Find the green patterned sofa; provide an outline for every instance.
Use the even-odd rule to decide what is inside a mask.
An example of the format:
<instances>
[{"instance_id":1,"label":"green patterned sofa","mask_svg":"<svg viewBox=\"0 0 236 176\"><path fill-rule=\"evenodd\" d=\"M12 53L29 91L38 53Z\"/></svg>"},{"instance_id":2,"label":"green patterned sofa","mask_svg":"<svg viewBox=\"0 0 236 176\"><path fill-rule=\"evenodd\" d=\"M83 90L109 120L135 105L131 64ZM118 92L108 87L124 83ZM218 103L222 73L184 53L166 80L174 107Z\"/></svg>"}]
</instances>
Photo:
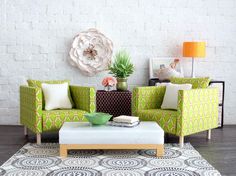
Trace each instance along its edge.
<instances>
[{"instance_id":1,"label":"green patterned sofa","mask_svg":"<svg viewBox=\"0 0 236 176\"><path fill-rule=\"evenodd\" d=\"M40 144L41 142L41 133L46 132L55 131L59 130L62 125L64 121L86 121L83 115L88 112L95 112L95 89L91 87L70 86L70 94L73 100L74 104L74 108L69 110L53 110L47 111L43 109L44 103L42 89L39 87L20 86L20 123L25 126L25 135L27 135L27 129L29 129L36 134L37 138L37 143Z\"/></svg>"},{"instance_id":2,"label":"green patterned sofa","mask_svg":"<svg viewBox=\"0 0 236 176\"><path fill-rule=\"evenodd\" d=\"M177 110L164 110L160 109L163 99L165 92L165 86L152 86L150 87L142 87L134 88L133 92L132 105L132 112L134 116L139 116L141 120L146 121L152 120L157 122L163 129L167 133L173 134L179 136L180 147L184 142L184 136L207 130L208 130L208 137L210 140L210 130L218 126L218 88L200 88L188 90L180 90L178 94L178 106Z\"/></svg>"}]
</instances>

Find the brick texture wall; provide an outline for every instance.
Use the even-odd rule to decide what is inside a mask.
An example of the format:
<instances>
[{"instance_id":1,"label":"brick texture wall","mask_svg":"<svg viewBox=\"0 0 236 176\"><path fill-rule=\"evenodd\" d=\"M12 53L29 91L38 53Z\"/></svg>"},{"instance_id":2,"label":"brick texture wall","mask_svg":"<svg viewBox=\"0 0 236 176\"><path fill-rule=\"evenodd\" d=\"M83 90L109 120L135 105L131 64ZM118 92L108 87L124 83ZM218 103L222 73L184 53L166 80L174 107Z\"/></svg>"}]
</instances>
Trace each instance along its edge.
<instances>
[{"instance_id":1,"label":"brick texture wall","mask_svg":"<svg viewBox=\"0 0 236 176\"><path fill-rule=\"evenodd\" d=\"M136 66L136 70L129 80L130 88L135 86L146 85L148 78L148 58L158 56L177 56L181 57L181 47L183 41L192 40L205 40L207 43L207 58L197 60L196 67L196 76L209 76L214 79L225 80L226 82L225 122L228 124L236 124L236 33L236 0L230 0L122 0L37 0L0 0L0 119L0 124L19 124L19 85L24 84L28 78L39 79L70 79L75 84L96 86L97 88L101 88L100 82L107 72L99 74L94 77L87 77L82 75L79 71L68 64L67 60L72 38L79 32L91 28L97 28L109 37L114 43L114 47L115 51L121 48L125 48L129 51ZM187 62L185 68L185 74L189 75L191 63Z\"/></svg>"}]
</instances>

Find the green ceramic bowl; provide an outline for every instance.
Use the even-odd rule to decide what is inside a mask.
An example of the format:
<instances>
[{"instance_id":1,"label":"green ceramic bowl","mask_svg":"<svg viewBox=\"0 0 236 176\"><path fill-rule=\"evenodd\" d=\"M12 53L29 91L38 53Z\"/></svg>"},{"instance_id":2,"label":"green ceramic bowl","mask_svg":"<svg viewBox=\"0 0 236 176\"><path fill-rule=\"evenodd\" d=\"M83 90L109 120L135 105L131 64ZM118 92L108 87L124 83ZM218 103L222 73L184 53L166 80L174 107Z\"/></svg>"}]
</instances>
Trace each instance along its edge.
<instances>
[{"instance_id":1,"label":"green ceramic bowl","mask_svg":"<svg viewBox=\"0 0 236 176\"><path fill-rule=\"evenodd\" d=\"M107 113L97 112L93 113L89 113L85 114L84 115L89 122L94 125L103 125L107 123L110 119L110 118L113 116Z\"/></svg>"}]
</instances>

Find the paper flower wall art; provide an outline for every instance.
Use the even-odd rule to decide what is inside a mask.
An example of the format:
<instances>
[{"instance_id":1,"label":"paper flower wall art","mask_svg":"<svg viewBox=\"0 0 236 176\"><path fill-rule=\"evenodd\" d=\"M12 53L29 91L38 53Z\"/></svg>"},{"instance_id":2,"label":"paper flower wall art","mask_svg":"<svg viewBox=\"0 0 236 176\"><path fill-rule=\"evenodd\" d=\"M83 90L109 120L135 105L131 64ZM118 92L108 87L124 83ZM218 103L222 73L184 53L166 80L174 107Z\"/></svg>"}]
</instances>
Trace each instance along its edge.
<instances>
[{"instance_id":1,"label":"paper flower wall art","mask_svg":"<svg viewBox=\"0 0 236 176\"><path fill-rule=\"evenodd\" d=\"M113 49L113 44L111 40L107 38L104 34L95 29L89 29L89 30L82 32L81 32L76 36L74 38L71 49L69 53L70 57L69 60L70 64L80 69L82 73L88 76L93 76L98 73L100 72L108 69L108 66L111 62L112 55Z\"/></svg>"}]
</instances>

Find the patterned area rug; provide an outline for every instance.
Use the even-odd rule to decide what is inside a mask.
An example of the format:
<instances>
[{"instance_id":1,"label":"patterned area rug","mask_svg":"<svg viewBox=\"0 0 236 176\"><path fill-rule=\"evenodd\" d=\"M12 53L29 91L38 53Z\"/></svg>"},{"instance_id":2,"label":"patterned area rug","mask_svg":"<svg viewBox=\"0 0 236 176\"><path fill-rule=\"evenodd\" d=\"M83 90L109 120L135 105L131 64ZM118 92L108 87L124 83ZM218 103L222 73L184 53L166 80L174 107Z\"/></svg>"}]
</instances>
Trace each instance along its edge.
<instances>
[{"instance_id":1,"label":"patterned area rug","mask_svg":"<svg viewBox=\"0 0 236 176\"><path fill-rule=\"evenodd\" d=\"M217 176L221 174L216 170L189 144L185 144L183 148L179 148L177 144L165 144L165 156L156 159L154 150L86 150L79 150L69 151L69 157L64 159L59 158L59 145L56 143L45 143L39 145L28 143L0 167L0 175L13 176L39 176L43 175L50 176L125 176L171 176L198 176L202 175L207 176Z\"/></svg>"}]
</instances>

